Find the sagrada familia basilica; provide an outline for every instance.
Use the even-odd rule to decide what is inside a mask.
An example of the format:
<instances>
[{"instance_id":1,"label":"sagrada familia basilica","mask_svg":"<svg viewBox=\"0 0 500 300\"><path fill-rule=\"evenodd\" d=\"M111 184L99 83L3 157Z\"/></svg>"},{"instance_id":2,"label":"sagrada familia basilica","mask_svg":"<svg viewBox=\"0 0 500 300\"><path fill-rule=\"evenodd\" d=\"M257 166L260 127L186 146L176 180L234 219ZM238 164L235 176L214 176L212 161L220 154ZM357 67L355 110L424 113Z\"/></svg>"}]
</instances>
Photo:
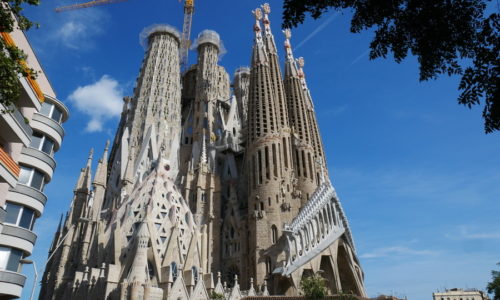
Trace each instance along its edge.
<instances>
[{"instance_id":1,"label":"sagrada familia basilica","mask_svg":"<svg viewBox=\"0 0 500 300\"><path fill-rule=\"evenodd\" d=\"M218 294L229 300L254 296L281 295L300 295L300 281L315 274L325 277L329 294L346 293L365 296L363 277L348 222L328 175L323 147L312 99L305 79L303 58L295 59L290 42L290 30L285 30L285 61L283 74L269 19L270 7L266 4L255 10L254 41L250 67L237 69L232 79L218 61L222 46L219 34L208 29L200 33L194 47L197 51L197 63L181 73L179 61L180 35L174 28L164 25L152 27L147 33L147 49L132 97L125 97L120 121L114 140L107 144L94 173L91 169L92 151L76 183L71 206L55 235L42 281L41 299L129 299L133 300L152 299L210 299Z\"/></svg>"}]
</instances>

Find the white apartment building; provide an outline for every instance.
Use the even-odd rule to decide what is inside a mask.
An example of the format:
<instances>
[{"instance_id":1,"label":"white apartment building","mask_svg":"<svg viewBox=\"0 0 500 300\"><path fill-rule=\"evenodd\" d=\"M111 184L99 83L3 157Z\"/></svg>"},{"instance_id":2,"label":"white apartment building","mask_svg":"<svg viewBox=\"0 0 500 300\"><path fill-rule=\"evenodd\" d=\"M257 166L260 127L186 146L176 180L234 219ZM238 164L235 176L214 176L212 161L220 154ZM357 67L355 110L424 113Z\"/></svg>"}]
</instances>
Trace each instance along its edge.
<instances>
[{"instance_id":1,"label":"white apartment building","mask_svg":"<svg viewBox=\"0 0 500 300\"><path fill-rule=\"evenodd\" d=\"M23 263L30 263L25 258L31 255L37 236L33 231L33 227L37 220L43 213L47 198L43 191L46 184L51 181L56 165L54 155L60 148L64 135L63 123L67 120L69 113L65 105L57 99L54 91L24 33L18 29L10 33L0 33L2 39L9 45L15 45L28 55L26 65L38 72L36 79L19 76L19 84L22 88L21 96L13 107L5 107L0 103L0 124L0 299L12 299L19 298L27 278L21 272Z\"/></svg>"},{"instance_id":2,"label":"white apartment building","mask_svg":"<svg viewBox=\"0 0 500 300\"><path fill-rule=\"evenodd\" d=\"M469 289L453 288L451 289L447 289L443 292L439 292L433 293L433 300L489 300L488 296L485 292L475 289Z\"/></svg>"}]
</instances>

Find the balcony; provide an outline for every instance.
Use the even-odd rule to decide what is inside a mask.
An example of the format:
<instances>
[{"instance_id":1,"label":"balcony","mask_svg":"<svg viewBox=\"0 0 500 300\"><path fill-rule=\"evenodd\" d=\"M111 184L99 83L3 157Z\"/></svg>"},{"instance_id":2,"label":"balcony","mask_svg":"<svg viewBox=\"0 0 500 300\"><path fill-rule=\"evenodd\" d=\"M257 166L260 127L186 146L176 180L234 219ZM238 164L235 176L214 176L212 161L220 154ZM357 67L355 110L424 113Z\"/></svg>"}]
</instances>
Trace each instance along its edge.
<instances>
[{"instance_id":1,"label":"balcony","mask_svg":"<svg viewBox=\"0 0 500 300\"><path fill-rule=\"evenodd\" d=\"M12 187L16 185L20 172L20 168L18 164L14 161L10 155L1 148L0 149L0 177L5 181Z\"/></svg>"},{"instance_id":2,"label":"balcony","mask_svg":"<svg viewBox=\"0 0 500 300\"><path fill-rule=\"evenodd\" d=\"M52 178L53 172L56 166L56 162L52 157L45 153L39 150L29 147L22 149L21 154L19 161L21 164L32 166L40 170L46 174L47 182Z\"/></svg>"},{"instance_id":3,"label":"balcony","mask_svg":"<svg viewBox=\"0 0 500 300\"><path fill-rule=\"evenodd\" d=\"M32 120L30 124L32 128L49 136L56 144L57 150L61 145L64 134L64 130L60 124L52 119L39 113L34 113Z\"/></svg>"},{"instance_id":4,"label":"balcony","mask_svg":"<svg viewBox=\"0 0 500 300\"><path fill-rule=\"evenodd\" d=\"M38 215L42 215L47 200L47 196L42 192L36 189L26 185L18 183L14 188L10 188L8 194L7 192L6 200L24 205L32 208L36 210Z\"/></svg>"},{"instance_id":5,"label":"balcony","mask_svg":"<svg viewBox=\"0 0 500 300\"><path fill-rule=\"evenodd\" d=\"M2 137L7 141L17 143L22 143L26 146L29 146L31 136L33 132L32 128L27 124L23 115L19 111L16 107L6 107L2 104L0 104L0 111L6 111L6 113L0 115L0 129L2 133Z\"/></svg>"},{"instance_id":6,"label":"balcony","mask_svg":"<svg viewBox=\"0 0 500 300\"><path fill-rule=\"evenodd\" d=\"M0 299L12 299L21 297L22 289L25 286L26 276L12 271L0 270L0 291L5 294L0 294Z\"/></svg>"},{"instance_id":7,"label":"balcony","mask_svg":"<svg viewBox=\"0 0 500 300\"><path fill-rule=\"evenodd\" d=\"M4 223L2 232L0 235L1 244L9 247L16 248L20 249L30 254L31 254L35 243L37 238L36 234L29 230L21 227L11 225L7 223Z\"/></svg>"}]
</instances>

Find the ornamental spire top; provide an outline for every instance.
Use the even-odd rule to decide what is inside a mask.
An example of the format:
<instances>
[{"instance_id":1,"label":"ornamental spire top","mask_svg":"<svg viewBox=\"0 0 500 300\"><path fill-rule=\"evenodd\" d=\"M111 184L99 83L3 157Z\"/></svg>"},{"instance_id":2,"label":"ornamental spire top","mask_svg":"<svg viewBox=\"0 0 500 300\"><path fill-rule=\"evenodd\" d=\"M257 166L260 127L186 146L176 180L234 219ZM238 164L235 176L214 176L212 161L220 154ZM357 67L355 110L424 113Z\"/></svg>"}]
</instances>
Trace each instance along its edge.
<instances>
[{"instance_id":1,"label":"ornamental spire top","mask_svg":"<svg viewBox=\"0 0 500 300\"><path fill-rule=\"evenodd\" d=\"M283 30L283 32L285 36L285 40L284 45L287 57L287 60L292 60L293 62L293 54L291 45L290 41L291 35L291 30L288 28L287 28Z\"/></svg>"},{"instance_id":2,"label":"ornamental spire top","mask_svg":"<svg viewBox=\"0 0 500 300\"><path fill-rule=\"evenodd\" d=\"M252 65L260 63L266 63L267 61L267 56L264 45L263 41L261 25L260 26L260 21L262 18L262 10L259 8L257 8L251 12L255 15L255 26L254 24L255 39L253 55L252 60Z\"/></svg>"},{"instance_id":3,"label":"ornamental spire top","mask_svg":"<svg viewBox=\"0 0 500 300\"><path fill-rule=\"evenodd\" d=\"M270 24L269 17L268 17L271 11L270 6L268 3L264 3L266 4L261 5L262 10L264 13L263 19L262 21L264 25L266 35L269 35L273 33L271 33Z\"/></svg>"}]
</instances>

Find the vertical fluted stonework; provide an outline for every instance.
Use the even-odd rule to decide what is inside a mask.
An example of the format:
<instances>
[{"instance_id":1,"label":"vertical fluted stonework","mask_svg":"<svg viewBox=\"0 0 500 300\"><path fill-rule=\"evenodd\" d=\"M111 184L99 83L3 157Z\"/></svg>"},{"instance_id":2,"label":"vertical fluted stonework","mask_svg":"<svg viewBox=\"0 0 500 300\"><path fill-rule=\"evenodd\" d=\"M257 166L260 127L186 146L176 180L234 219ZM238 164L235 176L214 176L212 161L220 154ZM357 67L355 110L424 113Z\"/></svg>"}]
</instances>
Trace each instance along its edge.
<instances>
[{"instance_id":1,"label":"vertical fluted stonework","mask_svg":"<svg viewBox=\"0 0 500 300\"><path fill-rule=\"evenodd\" d=\"M249 227L249 255L250 277L254 277L260 285L269 276L276 263L262 252L276 243L276 237L280 234L284 223L290 221L292 216L298 211L299 203L293 203L291 192L292 167L290 139L283 90L283 85L276 55L270 56L267 48L272 47L273 41L269 39L265 42L261 32L260 21L262 14L261 9L256 9L254 13L256 17L255 32L255 41L253 51L250 78L248 109L248 127L246 161L246 166L249 177L248 217ZM284 115L279 111L284 110ZM274 64L270 61L274 60Z\"/></svg>"},{"instance_id":2,"label":"vertical fluted stonework","mask_svg":"<svg viewBox=\"0 0 500 300\"><path fill-rule=\"evenodd\" d=\"M144 60L134 93L132 106L135 106L130 136L131 154L135 161L145 136L151 126L155 126L158 137L158 144L163 146L164 150L163 155L167 158L173 157L177 154L172 152L177 151L180 136L181 124L180 115L181 92L180 81L179 52L179 35L173 28L165 27L159 27L148 36L148 50ZM171 168L177 167L176 161L171 161Z\"/></svg>"},{"instance_id":3,"label":"vertical fluted stonework","mask_svg":"<svg viewBox=\"0 0 500 300\"><path fill-rule=\"evenodd\" d=\"M291 35L289 30L285 30L285 48L287 55L285 66L285 74L284 83L287 100L287 104L291 126L293 130L293 156L295 175L298 180L297 187L300 192L301 207L306 204L309 198L319 185L317 167L315 160L315 150L314 148L312 126L309 115L310 111L309 99L306 99L302 83L302 75L301 71L297 66L293 56L289 39Z\"/></svg>"},{"instance_id":4,"label":"vertical fluted stonework","mask_svg":"<svg viewBox=\"0 0 500 300\"><path fill-rule=\"evenodd\" d=\"M297 61L299 69L299 76L301 80L303 93L306 100L307 111L308 129L314 151L315 159L315 163L321 165L323 174L326 177L328 177L328 171L326 167L326 158L324 152L324 148L320 133L312 98L309 90L307 86L305 78L305 74L303 70L304 60L301 56ZM317 174L319 174L320 170L317 170Z\"/></svg>"}]
</instances>

